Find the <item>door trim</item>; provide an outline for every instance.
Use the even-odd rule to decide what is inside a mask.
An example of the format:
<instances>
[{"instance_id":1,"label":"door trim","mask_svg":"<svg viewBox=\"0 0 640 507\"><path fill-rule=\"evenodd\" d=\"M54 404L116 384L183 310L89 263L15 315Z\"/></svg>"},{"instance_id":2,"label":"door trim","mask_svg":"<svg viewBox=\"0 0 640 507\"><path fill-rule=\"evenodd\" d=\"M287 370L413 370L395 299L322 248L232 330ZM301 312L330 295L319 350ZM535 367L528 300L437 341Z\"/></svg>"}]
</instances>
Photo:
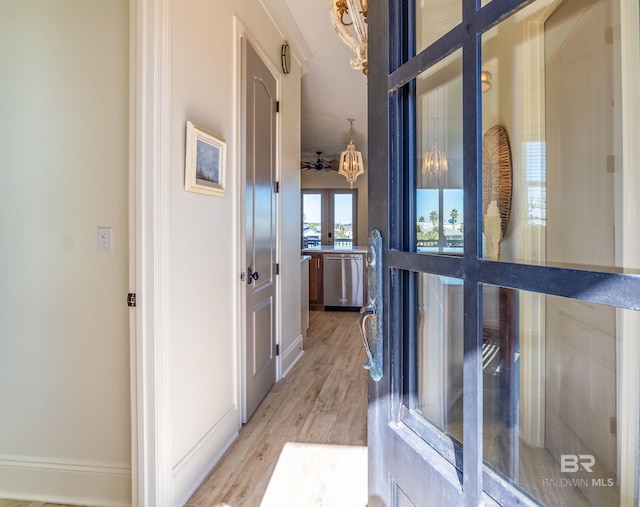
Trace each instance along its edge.
<instances>
[{"instance_id":1,"label":"door trim","mask_svg":"<svg viewBox=\"0 0 640 507\"><path fill-rule=\"evenodd\" d=\"M130 39L130 126L130 179L132 186L130 201L131 249L131 271L135 273L135 285L131 289L141 295L132 314L130 345L131 385L132 490L132 505L171 505L173 501L171 450L170 371L169 365L170 301L170 232L169 209L170 183L170 140L171 4L170 0L136 0L131 2Z\"/></svg>"},{"instance_id":2,"label":"door trim","mask_svg":"<svg viewBox=\"0 0 640 507\"><path fill-rule=\"evenodd\" d=\"M241 274L246 272L246 213L245 196L246 176L242 162L242 151L245 145L242 130L243 113L242 104L242 37L248 41L276 80L276 97L280 99L282 86L282 75L264 50L238 18L234 16L234 43L235 65L234 79L235 109L234 117L236 142L233 151L233 165L238 168L235 179L236 189L234 193L236 216L234 227L238 232L236 239L236 264L240 270L237 274L236 297L237 308L236 317L236 327L238 331L235 394L240 420L246 420L245 407L245 387L244 383L246 358L246 296L244 288L245 281L241 279ZM281 304L281 289L280 277L276 275L274 280L275 286L275 324L276 344L281 344L282 327ZM276 115L276 131L275 178L279 181L281 177L281 152L282 126L281 117ZM279 194L276 194L276 262L280 262L280 256L282 239ZM282 378L282 350L280 355L276 357L276 381Z\"/></svg>"}]
</instances>

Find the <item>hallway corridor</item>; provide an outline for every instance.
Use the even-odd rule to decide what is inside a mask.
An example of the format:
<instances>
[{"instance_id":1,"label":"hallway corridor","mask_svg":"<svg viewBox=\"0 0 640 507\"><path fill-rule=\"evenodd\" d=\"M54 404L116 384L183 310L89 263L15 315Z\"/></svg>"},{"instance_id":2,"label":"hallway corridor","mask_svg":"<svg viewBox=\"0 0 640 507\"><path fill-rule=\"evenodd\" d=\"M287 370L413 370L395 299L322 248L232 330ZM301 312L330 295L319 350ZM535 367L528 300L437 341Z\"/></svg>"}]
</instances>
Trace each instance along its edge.
<instances>
[{"instance_id":1,"label":"hallway corridor","mask_svg":"<svg viewBox=\"0 0 640 507\"><path fill-rule=\"evenodd\" d=\"M359 313L343 312L311 312L309 329L303 356L286 377L275 384L223 458L190 499L184 507L256 507L260 505L284 446L288 442L322 444L341 446L366 446L367 434L367 372L362 366L366 359L358 325ZM366 491L366 467L359 467L357 480L346 478L359 492ZM296 488L295 476L284 482L286 489ZM316 446L322 451L333 447ZM278 486L271 485L269 491L272 498L273 488ZM299 470L306 480L305 470ZM350 494L344 491L345 499ZM303 462L302 467L311 463Z\"/></svg>"}]
</instances>

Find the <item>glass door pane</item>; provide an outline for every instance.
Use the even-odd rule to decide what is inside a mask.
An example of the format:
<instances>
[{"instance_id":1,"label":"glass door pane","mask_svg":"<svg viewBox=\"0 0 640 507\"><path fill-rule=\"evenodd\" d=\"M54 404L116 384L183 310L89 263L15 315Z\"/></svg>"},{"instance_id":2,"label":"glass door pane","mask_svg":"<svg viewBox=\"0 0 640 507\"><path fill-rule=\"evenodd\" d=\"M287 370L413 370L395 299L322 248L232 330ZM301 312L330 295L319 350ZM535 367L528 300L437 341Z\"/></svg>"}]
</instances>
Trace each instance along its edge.
<instances>
[{"instance_id":1,"label":"glass door pane","mask_svg":"<svg viewBox=\"0 0 640 507\"><path fill-rule=\"evenodd\" d=\"M596 506L600 507L626 505L622 498L634 499L637 470L637 413L639 409L637 380L638 362L637 333L640 313L607 306L489 285L483 285L483 362L484 460L493 469L546 505Z\"/></svg>"},{"instance_id":2,"label":"glass door pane","mask_svg":"<svg viewBox=\"0 0 640 507\"><path fill-rule=\"evenodd\" d=\"M335 193L333 197L333 237L335 246L352 246L354 237L356 233L354 215L355 217L354 196L352 193Z\"/></svg>"},{"instance_id":3,"label":"glass door pane","mask_svg":"<svg viewBox=\"0 0 640 507\"><path fill-rule=\"evenodd\" d=\"M623 269L638 273L640 258L626 251L637 246L637 228L627 225L637 222L637 198L630 198L629 189L638 188L637 155L637 133L632 130L638 121L629 111L637 101L637 87L640 81L637 65L638 53L638 23L621 23L616 19L625 6L637 5L637 0L597 0L586 2L565 0L554 3L554 9L543 9L541 2L535 2L482 35L482 70L487 80L482 93L482 202L483 257L492 260L606 271ZM623 125L632 131L622 137ZM627 61L622 58L623 52L630 53ZM624 46L625 40L637 42ZM621 26L623 36L616 35Z\"/></svg>"},{"instance_id":4,"label":"glass door pane","mask_svg":"<svg viewBox=\"0 0 640 507\"><path fill-rule=\"evenodd\" d=\"M417 319L417 335L415 355L417 367L415 410L417 414L441 431L451 436L460 444L463 439L462 409L463 395L463 282L459 279L422 273L417 273L418 314Z\"/></svg>"},{"instance_id":5,"label":"glass door pane","mask_svg":"<svg viewBox=\"0 0 640 507\"><path fill-rule=\"evenodd\" d=\"M423 0L416 3L416 52L418 53L427 47L448 32L462 21L462 0Z\"/></svg>"},{"instance_id":6,"label":"glass door pane","mask_svg":"<svg viewBox=\"0 0 640 507\"><path fill-rule=\"evenodd\" d=\"M417 105L417 134L418 157L417 164L416 214L417 227L416 242L417 251L421 253L446 253L461 254L463 249L464 216L463 211L462 99L462 51L458 50L417 77L416 83Z\"/></svg>"},{"instance_id":7,"label":"glass door pane","mask_svg":"<svg viewBox=\"0 0 640 507\"><path fill-rule=\"evenodd\" d=\"M303 248L313 247L321 244L322 240L322 193L308 193L306 192L302 194L302 232Z\"/></svg>"}]
</instances>

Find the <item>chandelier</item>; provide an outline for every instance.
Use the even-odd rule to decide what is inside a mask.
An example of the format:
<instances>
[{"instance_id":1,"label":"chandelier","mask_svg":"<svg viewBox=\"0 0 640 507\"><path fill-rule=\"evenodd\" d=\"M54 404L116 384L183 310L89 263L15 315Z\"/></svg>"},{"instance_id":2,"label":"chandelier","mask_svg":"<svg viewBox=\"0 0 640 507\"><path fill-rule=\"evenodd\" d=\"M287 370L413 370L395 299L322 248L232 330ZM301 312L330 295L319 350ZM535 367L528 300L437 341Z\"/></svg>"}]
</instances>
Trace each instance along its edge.
<instances>
[{"instance_id":1,"label":"chandelier","mask_svg":"<svg viewBox=\"0 0 640 507\"><path fill-rule=\"evenodd\" d=\"M433 178L439 178L440 176L448 171L448 161L445 153L438 148L436 131L436 121L434 118L434 129L433 127L434 139L433 148L428 152L426 154L423 162L422 173L428 175Z\"/></svg>"},{"instance_id":2,"label":"chandelier","mask_svg":"<svg viewBox=\"0 0 640 507\"><path fill-rule=\"evenodd\" d=\"M346 150L341 153L339 161L339 174L345 176L351 188L359 175L364 174L364 167L361 152L357 151L353 142L353 130L352 126L354 121L353 117L346 120L350 122L349 143Z\"/></svg>"},{"instance_id":3,"label":"chandelier","mask_svg":"<svg viewBox=\"0 0 640 507\"><path fill-rule=\"evenodd\" d=\"M330 11L330 19L337 33L343 41L353 52L350 62L352 68L356 70L361 70L366 76L368 71L367 36L367 22L368 0L330 0L331 4ZM349 17L350 21L345 21L345 15ZM355 6L359 2L359 9Z\"/></svg>"}]
</instances>

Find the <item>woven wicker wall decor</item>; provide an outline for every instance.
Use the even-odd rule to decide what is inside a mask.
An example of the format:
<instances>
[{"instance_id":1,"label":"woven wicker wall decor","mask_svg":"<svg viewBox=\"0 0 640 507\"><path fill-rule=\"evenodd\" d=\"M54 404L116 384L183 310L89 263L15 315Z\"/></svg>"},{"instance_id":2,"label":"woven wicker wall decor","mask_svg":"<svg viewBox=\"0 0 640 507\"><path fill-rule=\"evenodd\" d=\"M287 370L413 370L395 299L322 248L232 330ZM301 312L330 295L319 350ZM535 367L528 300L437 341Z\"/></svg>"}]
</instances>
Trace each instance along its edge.
<instances>
[{"instance_id":1,"label":"woven wicker wall decor","mask_svg":"<svg viewBox=\"0 0 640 507\"><path fill-rule=\"evenodd\" d=\"M482 190L483 200L482 205L483 217L486 213L489 203L496 200L501 220L502 237L506 234L510 214L512 197L512 167L510 147L507 133L502 125L494 125L484 134L482 142Z\"/></svg>"}]
</instances>

